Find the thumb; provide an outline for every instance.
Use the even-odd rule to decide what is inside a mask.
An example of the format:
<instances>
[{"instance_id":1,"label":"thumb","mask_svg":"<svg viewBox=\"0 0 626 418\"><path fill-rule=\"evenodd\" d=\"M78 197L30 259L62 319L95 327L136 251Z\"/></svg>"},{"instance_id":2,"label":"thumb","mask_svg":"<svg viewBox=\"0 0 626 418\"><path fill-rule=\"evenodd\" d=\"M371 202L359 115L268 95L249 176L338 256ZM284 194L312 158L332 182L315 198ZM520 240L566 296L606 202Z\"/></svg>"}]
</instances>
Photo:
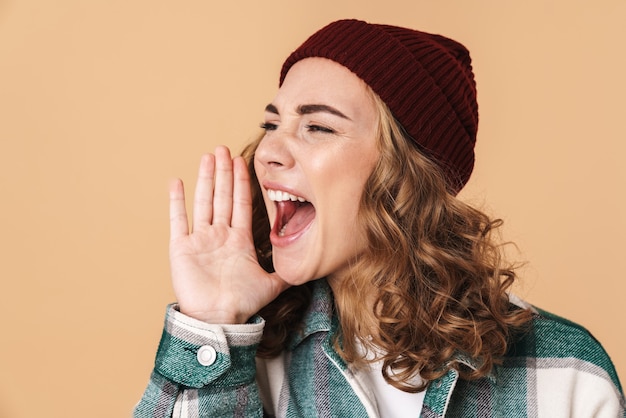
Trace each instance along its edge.
<instances>
[{"instance_id":1,"label":"thumb","mask_svg":"<svg viewBox=\"0 0 626 418\"><path fill-rule=\"evenodd\" d=\"M272 273L269 273L269 277L272 283L273 289L273 296L272 301L292 285L286 282L275 272Z\"/></svg>"}]
</instances>

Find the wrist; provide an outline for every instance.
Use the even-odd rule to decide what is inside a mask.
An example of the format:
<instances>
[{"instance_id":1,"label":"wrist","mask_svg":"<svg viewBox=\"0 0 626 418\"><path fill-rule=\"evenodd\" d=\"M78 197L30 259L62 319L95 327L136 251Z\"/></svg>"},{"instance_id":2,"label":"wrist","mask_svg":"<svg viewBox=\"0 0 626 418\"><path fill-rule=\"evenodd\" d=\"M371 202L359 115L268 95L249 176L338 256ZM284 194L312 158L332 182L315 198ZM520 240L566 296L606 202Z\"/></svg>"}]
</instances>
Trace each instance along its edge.
<instances>
[{"instance_id":1,"label":"wrist","mask_svg":"<svg viewBox=\"0 0 626 418\"><path fill-rule=\"evenodd\" d=\"M178 307L178 311L187 316L200 321L210 324L245 324L248 320L250 316L244 315L240 315L230 312L217 310L209 311L189 310L179 305Z\"/></svg>"}]
</instances>

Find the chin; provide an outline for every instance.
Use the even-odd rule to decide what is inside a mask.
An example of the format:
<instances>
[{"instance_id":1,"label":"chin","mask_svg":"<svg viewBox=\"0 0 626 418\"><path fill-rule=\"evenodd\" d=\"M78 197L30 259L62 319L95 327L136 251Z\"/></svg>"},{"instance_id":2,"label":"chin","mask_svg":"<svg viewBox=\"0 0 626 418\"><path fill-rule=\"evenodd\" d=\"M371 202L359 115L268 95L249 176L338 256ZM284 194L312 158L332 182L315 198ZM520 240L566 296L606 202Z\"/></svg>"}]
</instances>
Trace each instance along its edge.
<instances>
[{"instance_id":1,"label":"chin","mask_svg":"<svg viewBox=\"0 0 626 418\"><path fill-rule=\"evenodd\" d=\"M315 275L310 274L303 271L297 267L292 265L291 266L289 262L281 263L279 259L278 261L274 260L274 268L277 275L285 282L292 286L296 286L301 285L316 279Z\"/></svg>"}]
</instances>

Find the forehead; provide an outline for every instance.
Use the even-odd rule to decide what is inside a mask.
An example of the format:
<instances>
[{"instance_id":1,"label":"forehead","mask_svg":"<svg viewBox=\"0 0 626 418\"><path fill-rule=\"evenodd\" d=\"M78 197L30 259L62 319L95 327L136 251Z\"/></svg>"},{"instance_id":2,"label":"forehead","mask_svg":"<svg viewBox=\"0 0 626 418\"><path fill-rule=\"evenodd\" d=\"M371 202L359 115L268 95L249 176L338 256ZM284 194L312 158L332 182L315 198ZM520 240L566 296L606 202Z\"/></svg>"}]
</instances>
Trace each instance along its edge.
<instances>
[{"instance_id":1,"label":"forehead","mask_svg":"<svg viewBox=\"0 0 626 418\"><path fill-rule=\"evenodd\" d=\"M285 79L272 104L279 108L297 106L304 104L329 104L355 116L369 117L374 106L373 94L365 82L345 67L329 59L315 57L304 59L294 64L286 75Z\"/></svg>"}]
</instances>

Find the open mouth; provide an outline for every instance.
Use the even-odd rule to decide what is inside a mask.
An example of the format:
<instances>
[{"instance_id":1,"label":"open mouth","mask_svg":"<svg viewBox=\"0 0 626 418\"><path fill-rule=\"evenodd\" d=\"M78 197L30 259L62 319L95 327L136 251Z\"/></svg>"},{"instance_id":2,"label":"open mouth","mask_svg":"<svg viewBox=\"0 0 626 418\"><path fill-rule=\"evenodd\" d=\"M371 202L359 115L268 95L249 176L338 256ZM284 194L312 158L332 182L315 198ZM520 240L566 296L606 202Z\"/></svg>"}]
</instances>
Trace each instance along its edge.
<instances>
[{"instance_id":1,"label":"open mouth","mask_svg":"<svg viewBox=\"0 0 626 418\"><path fill-rule=\"evenodd\" d=\"M308 227L315 217L315 208L310 202L303 198L283 191L268 189L268 196L270 200L275 202L277 208L273 231L278 237L284 237L296 235Z\"/></svg>"}]
</instances>

